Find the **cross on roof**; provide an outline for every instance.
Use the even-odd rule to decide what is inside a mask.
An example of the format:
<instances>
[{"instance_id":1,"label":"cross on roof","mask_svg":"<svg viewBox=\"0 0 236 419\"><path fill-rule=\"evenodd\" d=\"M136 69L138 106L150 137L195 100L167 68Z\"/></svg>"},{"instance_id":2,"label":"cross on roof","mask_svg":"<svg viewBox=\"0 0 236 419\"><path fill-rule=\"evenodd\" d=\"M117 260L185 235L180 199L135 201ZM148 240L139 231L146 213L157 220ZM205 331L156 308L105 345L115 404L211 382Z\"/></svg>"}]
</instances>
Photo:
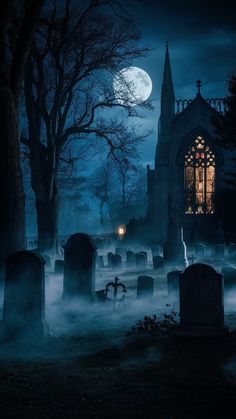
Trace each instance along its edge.
<instances>
[{"instance_id":1,"label":"cross on roof","mask_svg":"<svg viewBox=\"0 0 236 419\"><path fill-rule=\"evenodd\" d=\"M201 95L201 90L202 84L201 80L197 80L196 83L197 91L197 95Z\"/></svg>"}]
</instances>

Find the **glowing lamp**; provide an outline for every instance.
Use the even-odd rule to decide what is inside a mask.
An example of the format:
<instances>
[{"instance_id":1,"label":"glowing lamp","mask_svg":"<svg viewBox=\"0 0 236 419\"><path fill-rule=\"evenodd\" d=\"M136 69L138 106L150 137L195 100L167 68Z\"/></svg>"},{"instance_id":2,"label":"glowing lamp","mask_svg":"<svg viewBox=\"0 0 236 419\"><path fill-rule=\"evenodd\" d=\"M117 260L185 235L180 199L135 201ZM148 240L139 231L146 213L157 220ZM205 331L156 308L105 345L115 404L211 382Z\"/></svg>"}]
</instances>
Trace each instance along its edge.
<instances>
[{"instance_id":1,"label":"glowing lamp","mask_svg":"<svg viewBox=\"0 0 236 419\"><path fill-rule=\"evenodd\" d=\"M123 238L125 236L126 232L126 226L124 225L119 225L117 229L117 233L119 237L119 238Z\"/></svg>"}]
</instances>

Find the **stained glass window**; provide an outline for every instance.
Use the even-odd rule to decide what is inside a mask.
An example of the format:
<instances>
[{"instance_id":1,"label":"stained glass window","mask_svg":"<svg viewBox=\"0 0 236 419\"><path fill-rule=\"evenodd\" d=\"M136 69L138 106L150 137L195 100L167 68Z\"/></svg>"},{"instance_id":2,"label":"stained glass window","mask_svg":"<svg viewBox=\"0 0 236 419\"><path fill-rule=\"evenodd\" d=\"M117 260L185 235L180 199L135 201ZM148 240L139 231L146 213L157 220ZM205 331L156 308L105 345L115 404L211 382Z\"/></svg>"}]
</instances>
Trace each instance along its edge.
<instances>
[{"instance_id":1,"label":"stained glass window","mask_svg":"<svg viewBox=\"0 0 236 419\"><path fill-rule=\"evenodd\" d=\"M215 181L215 155L202 136L198 136L194 141L188 150L185 156L184 178L185 198L185 214L214 214L214 203Z\"/></svg>"}]
</instances>

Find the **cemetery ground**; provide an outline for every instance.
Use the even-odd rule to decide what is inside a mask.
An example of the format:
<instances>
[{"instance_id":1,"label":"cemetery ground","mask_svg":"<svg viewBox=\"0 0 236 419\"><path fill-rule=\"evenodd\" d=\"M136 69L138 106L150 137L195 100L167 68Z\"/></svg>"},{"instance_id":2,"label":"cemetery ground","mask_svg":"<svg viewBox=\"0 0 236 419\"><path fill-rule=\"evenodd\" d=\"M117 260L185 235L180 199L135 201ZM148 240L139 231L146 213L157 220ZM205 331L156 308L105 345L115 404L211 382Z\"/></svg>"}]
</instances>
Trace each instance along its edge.
<instances>
[{"instance_id":1,"label":"cemetery ground","mask_svg":"<svg viewBox=\"0 0 236 419\"><path fill-rule=\"evenodd\" d=\"M45 342L6 343L0 345L0 402L2 418L129 418L133 417L148 418L234 418L236 405L236 337L234 333L227 337L195 338L188 338L172 336L158 336L154 333L126 333L134 324L146 314L152 315L170 312L173 308L166 295L166 280L163 275L146 270L144 274L152 274L155 278L154 300L135 300L137 274L143 274L134 270L120 272L118 275L128 289L124 303L113 310L112 305L102 304L84 304L78 301L69 306L62 306L61 300L62 284L62 275L55 275L48 269L46 279L46 319L50 326L51 336ZM105 269L97 272L96 288L101 289L107 281L114 278L114 272ZM236 326L236 315L231 308L235 305L232 299L231 305L225 308L225 321L233 331Z\"/></svg>"}]
</instances>

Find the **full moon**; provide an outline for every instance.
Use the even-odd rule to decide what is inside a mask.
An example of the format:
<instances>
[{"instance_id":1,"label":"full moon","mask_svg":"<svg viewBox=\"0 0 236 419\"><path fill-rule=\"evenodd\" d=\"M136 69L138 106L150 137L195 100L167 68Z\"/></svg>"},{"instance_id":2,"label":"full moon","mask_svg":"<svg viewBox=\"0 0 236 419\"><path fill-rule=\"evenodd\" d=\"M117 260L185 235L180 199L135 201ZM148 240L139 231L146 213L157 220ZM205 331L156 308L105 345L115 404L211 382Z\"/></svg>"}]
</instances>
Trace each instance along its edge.
<instances>
[{"instance_id":1,"label":"full moon","mask_svg":"<svg viewBox=\"0 0 236 419\"><path fill-rule=\"evenodd\" d=\"M117 73L113 80L113 86L114 92L116 99L121 103L125 103L127 100L131 106L137 105L147 100L150 95L152 91L152 82L150 76L143 69L136 67L128 67L123 69Z\"/></svg>"}]
</instances>

